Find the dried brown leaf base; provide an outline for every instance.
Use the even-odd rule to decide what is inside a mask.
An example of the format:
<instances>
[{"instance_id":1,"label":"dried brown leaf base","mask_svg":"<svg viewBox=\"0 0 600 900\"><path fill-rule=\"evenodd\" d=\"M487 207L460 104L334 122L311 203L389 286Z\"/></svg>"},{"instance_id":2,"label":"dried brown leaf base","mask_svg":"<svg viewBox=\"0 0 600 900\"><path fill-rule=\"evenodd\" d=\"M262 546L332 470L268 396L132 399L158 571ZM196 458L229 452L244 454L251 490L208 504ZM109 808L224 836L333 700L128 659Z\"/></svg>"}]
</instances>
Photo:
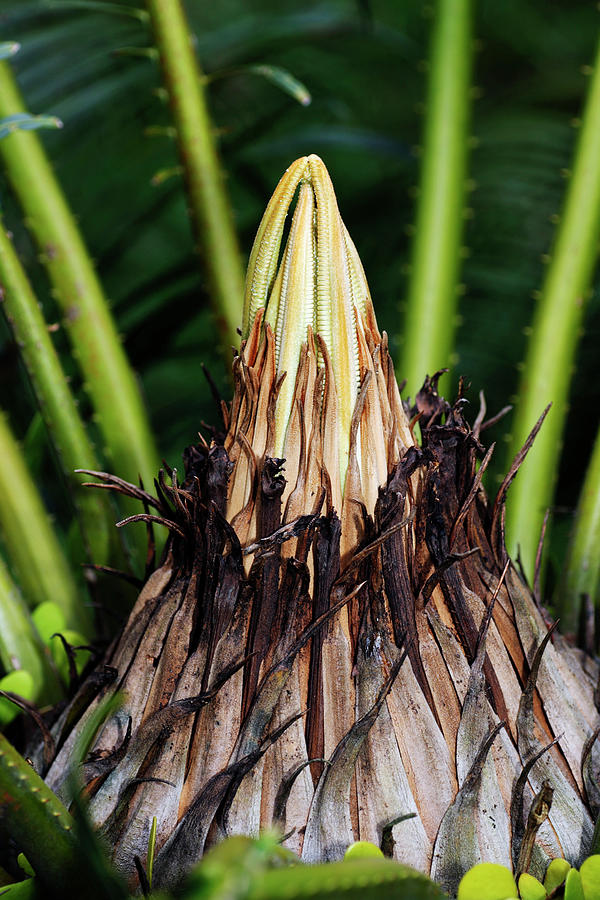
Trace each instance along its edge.
<instances>
[{"instance_id":1,"label":"dried brown leaf base","mask_svg":"<svg viewBox=\"0 0 600 900\"><path fill-rule=\"evenodd\" d=\"M463 418L461 399L450 408L429 379L417 399L423 445L400 452L369 516L366 504L353 504L356 545L346 546L325 477L310 506L282 519L282 497L287 487L278 460L247 452L249 489L235 529L227 518L233 463L223 445L199 445L186 452L187 477L181 487L162 478L152 501L135 488L115 485L149 504L172 532L163 562L146 583L120 636L52 729L56 750L50 763L40 750L34 761L50 786L68 803L67 773L75 739L98 705L118 690L123 704L101 727L83 769L90 815L111 846L117 866L135 883L134 856L145 856L152 817L159 819L155 883L173 883L220 837L279 824L289 846L309 862L338 859L351 841L360 838L380 843L385 825L404 813L418 814L397 824L385 845L397 858L429 873L451 892L463 872L481 859L517 866L532 802L546 781L552 790L550 810L535 834L530 867L539 874L547 857L562 855L575 865L588 853L600 804L598 716L594 698L599 666L555 632L551 635L533 596L505 555L502 521L507 481L491 506L479 482L489 456ZM239 416L247 396L241 390L231 412ZM237 459L244 440L228 451Z\"/></svg>"}]
</instances>

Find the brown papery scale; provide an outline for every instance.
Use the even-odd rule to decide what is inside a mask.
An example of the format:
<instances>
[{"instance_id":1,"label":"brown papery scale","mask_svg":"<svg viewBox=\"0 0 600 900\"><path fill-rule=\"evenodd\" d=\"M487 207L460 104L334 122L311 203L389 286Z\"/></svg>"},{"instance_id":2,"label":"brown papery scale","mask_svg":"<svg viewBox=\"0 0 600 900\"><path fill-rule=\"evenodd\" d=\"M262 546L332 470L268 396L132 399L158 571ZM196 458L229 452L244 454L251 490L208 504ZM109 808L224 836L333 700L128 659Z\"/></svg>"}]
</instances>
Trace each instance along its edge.
<instances>
[{"instance_id":1,"label":"brown papery scale","mask_svg":"<svg viewBox=\"0 0 600 900\"><path fill-rule=\"evenodd\" d=\"M82 771L91 820L107 840L116 864L133 886L137 879L134 856L145 858L153 815L158 821L154 885L171 885L222 837L278 825L287 845L307 862L338 860L354 839L380 843L386 830L385 851L429 874L451 893L467 868L482 860L516 866L524 839L532 844L528 870L542 876L548 858L562 856L576 866L589 851L600 800L596 661L549 630L535 598L506 554L503 530L505 495L520 458L491 503L480 483L491 454L481 443L482 415L469 427L461 395L452 406L437 393L437 376L427 378L409 413L402 404L385 335L379 332L360 260L339 214L329 176L320 158L297 159L283 177L261 223L249 265L241 350L233 362L235 390L222 437L186 450L184 482L163 471L154 497L101 473L99 479L147 504L141 518L155 517L171 530L162 561L145 584L121 634L52 728L57 751L49 765L41 750L31 758L50 786L69 803L69 762L78 736L97 708L118 690L123 700L98 729ZM529 810L545 784L550 787L551 806L533 836L526 834ZM283 252L284 223L295 196L297 203ZM418 416L420 443L414 439L410 419ZM390 831L387 824L411 812Z\"/></svg>"}]
</instances>

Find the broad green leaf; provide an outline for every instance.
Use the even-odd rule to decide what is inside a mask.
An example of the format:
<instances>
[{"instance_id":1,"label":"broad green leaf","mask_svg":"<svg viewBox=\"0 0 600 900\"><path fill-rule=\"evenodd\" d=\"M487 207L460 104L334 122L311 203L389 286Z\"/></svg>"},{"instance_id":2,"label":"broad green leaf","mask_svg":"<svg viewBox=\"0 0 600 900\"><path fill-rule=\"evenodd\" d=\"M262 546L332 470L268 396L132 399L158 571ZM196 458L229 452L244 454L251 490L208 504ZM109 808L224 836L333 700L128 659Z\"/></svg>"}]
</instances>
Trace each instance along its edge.
<instances>
[{"instance_id":1,"label":"broad green leaf","mask_svg":"<svg viewBox=\"0 0 600 900\"><path fill-rule=\"evenodd\" d=\"M26 113L16 113L0 119L0 139L8 136L16 131L23 130L27 131L45 128L50 128L59 129L63 127L63 122L55 116L43 115L33 115Z\"/></svg>"},{"instance_id":2,"label":"broad green leaf","mask_svg":"<svg viewBox=\"0 0 600 900\"><path fill-rule=\"evenodd\" d=\"M528 873L523 873L519 878L518 883L519 893L522 900L545 900L547 893L546 888L533 876Z\"/></svg>"},{"instance_id":3,"label":"broad green leaf","mask_svg":"<svg viewBox=\"0 0 600 900\"><path fill-rule=\"evenodd\" d=\"M263 872L261 878L253 883L244 900L280 900L285 897L292 897L300 900L388 900L443 900L446 896L436 884L420 872L388 859L362 858L352 862L346 861L306 866L294 866L281 869L270 869ZM476 900L484 900L480 895Z\"/></svg>"},{"instance_id":4,"label":"broad green leaf","mask_svg":"<svg viewBox=\"0 0 600 900\"><path fill-rule=\"evenodd\" d=\"M0 690L17 694L27 700L33 700L35 696L35 684L32 676L27 670L19 669L11 672L0 679ZM20 712L19 708L7 698L0 697L0 728L7 726Z\"/></svg>"},{"instance_id":5,"label":"broad green leaf","mask_svg":"<svg viewBox=\"0 0 600 900\"><path fill-rule=\"evenodd\" d=\"M361 840L355 842L348 847L344 855L344 860L352 860L366 858L379 857L383 858L384 855L380 848L368 841Z\"/></svg>"},{"instance_id":6,"label":"broad green leaf","mask_svg":"<svg viewBox=\"0 0 600 900\"><path fill-rule=\"evenodd\" d=\"M53 637L50 647L52 655L60 675L66 684L70 682L69 663L69 659L63 643L60 637L57 635ZM82 647L88 643L85 637L80 633L70 629L66 629L60 632L66 642L73 648ZM78 675L81 674L91 655L90 651L86 649L74 649L75 664Z\"/></svg>"},{"instance_id":7,"label":"broad green leaf","mask_svg":"<svg viewBox=\"0 0 600 900\"><path fill-rule=\"evenodd\" d=\"M579 872L575 869L571 868L566 877L564 895L564 900L586 900L583 890L581 876Z\"/></svg>"},{"instance_id":8,"label":"broad green leaf","mask_svg":"<svg viewBox=\"0 0 600 900\"><path fill-rule=\"evenodd\" d=\"M480 863L468 871L462 878L458 888L457 900L507 900L518 896L517 886L513 876L509 869L501 865L493 863Z\"/></svg>"},{"instance_id":9,"label":"broad green leaf","mask_svg":"<svg viewBox=\"0 0 600 900\"><path fill-rule=\"evenodd\" d=\"M569 863L564 859L560 858L556 858L551 861L546 871L544 882L544 886L547 892L550 893L563 883L571 867Z\"/></svg>"},{"instance_id":10,"label":"broad green leaf","mask_svg":"<svg viewBox=\"0 0 600 900\"><path fill-rule=\"evenodd\" d=\"M63 612L56 604L51 601L44 601L33 610L31 614L34 624L43 643L48 646L50 645L54 634L64 631L67 625L65 616Z\"/></svg>"},{"instance_id":11,"label":"broad green leaf","mask_svg":"<svg viewBox=\"0 0 600 900\"><path fill-rule=\"evenodd\" d=\"M579 872L585 900L600 900L600 855L592 855L581 864Z\"/></svg>"}]
</instances>

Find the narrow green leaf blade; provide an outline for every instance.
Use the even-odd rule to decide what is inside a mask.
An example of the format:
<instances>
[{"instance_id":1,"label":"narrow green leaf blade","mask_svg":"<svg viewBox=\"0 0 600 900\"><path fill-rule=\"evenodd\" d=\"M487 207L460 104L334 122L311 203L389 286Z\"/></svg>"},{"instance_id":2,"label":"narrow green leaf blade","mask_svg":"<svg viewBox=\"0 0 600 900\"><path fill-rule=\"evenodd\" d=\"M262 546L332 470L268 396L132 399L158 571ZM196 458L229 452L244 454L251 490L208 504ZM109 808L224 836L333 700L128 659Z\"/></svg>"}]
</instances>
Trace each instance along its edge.
<instances>
[{"instance_id":1,"label":"narrow green leaf blade","mask_svg":"<svg viewBox=\"0 0 600 900\"><path fill-rule=\"evenodd\" d=\"M19 113L6 116L0 120L0 139L4 138L18 130L29 131L45 128L50 128L59 129L63 127L63 123L58 117L49 115L34 115L26 113Z\"/></svg>"},{"instance_id":2,"label":"narrow green leaf blade","mask_svg":"<svg viewBox=\"0 0 600 900\"><path fill-rule=\"evenodd\" d=\"M16 42L0 42L0 60L9 58L13 56L18 52L20 48L20 44Z\"/></svg>"},{"instance_id":3,"label":"narrow green leaf blade","mask_svg":"<svg viewBox=\"0 0 600 900\"><path fill-rule=\"evenodd\" d=\"M142 22L148 21L148 13L143 9L130 6L120 3L101 2L101 0L48 0L47 5L52 8L63 9L73 9L95 13L104 13L112 15L125 16L135 18Z\"/></svg>"},{"instance_id":4,"label":"narrow green leaf blade","mask_svg":"<svg viewBox=\"0 0 600 900\"><path fill-rule=\"evenodd\" d=\"M309 106L312 101L312 97L307 87L288 70L282 67L278 66L262 64L254 64L240 69L241 73L245 70L251 73L262 77L290 96L303 106Z\"/></svg>"}]
</instances>

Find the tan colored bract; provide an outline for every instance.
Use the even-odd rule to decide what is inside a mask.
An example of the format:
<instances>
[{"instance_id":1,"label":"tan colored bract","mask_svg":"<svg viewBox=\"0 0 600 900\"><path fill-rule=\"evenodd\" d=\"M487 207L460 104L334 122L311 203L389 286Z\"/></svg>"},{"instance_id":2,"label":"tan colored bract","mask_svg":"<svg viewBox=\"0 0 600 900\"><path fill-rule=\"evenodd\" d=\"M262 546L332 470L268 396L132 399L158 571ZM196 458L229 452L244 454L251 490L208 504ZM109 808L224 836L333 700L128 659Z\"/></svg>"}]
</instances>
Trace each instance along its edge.
<instances>
[{"instance_id":1,"label":"tan colored bract","mask_svg":"<svg viewBox=\"0 0 600 900\"><path fill-rule=\"evenodd\" d=\"M361 264L341 220L328 174L317 156L296 161L282 178L259 229L249 268L242 347L234 362L235 393L231 406L224 405L226 439L187 448L185 484L161 473L157 498L105 474L104 481L152 507L138 518L162 522L171 532L164 558L141 592L123 632L52 728L56 751L49 766L42 747L29 754L50 785L68 802L72 747L99 703L119 690L125 701L97 733L91 755L82 768L91 817L108 841L118 868L135 883L134 856L145 857L153 816L158 820L154 885L172 885L214 843L227 834L253 834L275 823L305 862L337 860L355 839L381 843L388 854L429 874L452 894L465 870L484 859L542 874L549 857L563 856L574 865L589 853L600 797L596 661L550 632L537 600L506 555L503 530L505 494L519 464L514 465L491 504L480 481L492 453L481 445L482 411L471 428L465 421L463 396L451 406L438 395L435 378L426 380L410 415L419 414L421 443L413 441L384 336L379 334ZM288 208L298 195L285 247L281 252ZM534 834L527 814L540 807Z\"/></svg>"},{"instance_id":2,"label":"tan colored bract","mask_svg":"<svg viewBox=\"0 0 600 900\"><path fill-rule=\"evenodd\" d=\"M325 487L329 503L343 519L343 549L356 544L353 506L363 504L372 515L379 489L412 440L387 348L387 337L379 332L363 267L339 212L331 179L321 159L313 155L296 160L281 178L260 224L249 262L243 320L243 349L233 369L246 394L240 408L234 408L225 446L235 463L229 507L242 541L254 539L256 532L247 508L251 490L252 473L265 457L285 458L284 522L312 508ZM282 246L287 214L297 194L297 201L283 253Z\"/></svg>"}]
</instances>

